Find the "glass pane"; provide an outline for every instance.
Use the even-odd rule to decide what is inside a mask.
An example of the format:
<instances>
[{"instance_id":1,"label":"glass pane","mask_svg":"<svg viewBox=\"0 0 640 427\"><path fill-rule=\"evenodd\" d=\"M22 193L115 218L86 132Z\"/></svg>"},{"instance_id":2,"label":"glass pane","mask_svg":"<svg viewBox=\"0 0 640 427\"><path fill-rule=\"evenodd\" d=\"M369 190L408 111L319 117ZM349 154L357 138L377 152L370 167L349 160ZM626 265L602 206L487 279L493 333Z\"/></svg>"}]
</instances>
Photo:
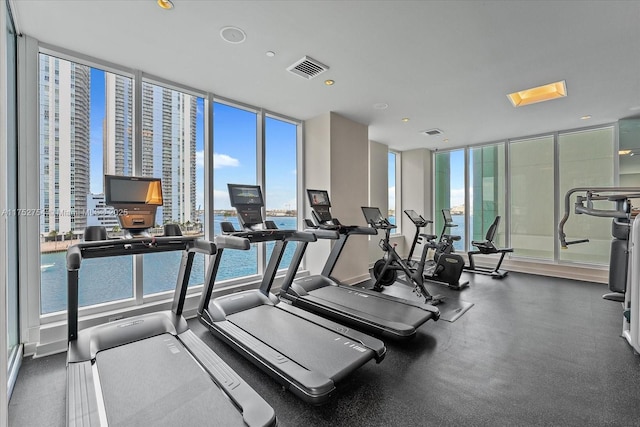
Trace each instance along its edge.
<instances>
[{"instance_id":1,"label":"glass pane","mask_svg":"<svg viewBox=\"0 0 640 427\"><path fill-rule=\"evenodd\" d=\"M464 150L458 150L454 151L435 153L435 204L434 233L441 233L461 236L460 240L454 242L454 249L458 251L464 251L466 247L465 224L465 169ZM444 229L444 221L442 213L442 209L450 209L455 227Z\"/></svg>"},{"instance_id":2,"label":"glass pane","mask_svg":"<svg viewBox=\"0 0 640 427\"><path fill-rule=\"evenodd\" d=\"M39 92L40 187L41 273L41 314L66 310L67 290L65 251L69 245L77 242L87 225L104 225L113 236L116 222L112 215L104 215L103 173L130 174L132 150L132 79L40 53ZM117 257L83 262L80 277L79 301L81 306L133 297L131 257Z\"/></svg>"},{"instance_id":3,"label":"glass pane","mask_svg":"<svg viewBox=\"0 0 640 427\"><path fill-rule=\"evenodd\" d=\"M18 207L17 199L18 193L17 167L18 155L17 122L17 73L16 68L17 62L16 36L7 7L4 11L7 24L6 33L6 58L7 72L6 77L7 99L7 127L6 131L7 151L6 171L7 175L7 207L10 211ZM18 257L7 254L18 254L18 219L17 215L6 216L7 244L8 252L0 256L6 257L7 301L6 313L7 321L8 364L11 365L13 360L12 355L19 342L18 295Z\"/></svg>"},{"instance_id":4,"label":"glass pane","mask_svg":"<svg viewBox=\"0 0 640 427\"><path fill-rule=\"evenodd\" d=\"M497 144L470 149L469 168L469 192L471 203L471 209L469 213L471 241L485 241L486 232L497 216L501 216L501 221L494 239L496 246L505 247L505 212L506 206L505 195L505 144Z\"/></svg>"},{"instance_id":5,"label":"glass pane","mask_svg":"<svg viewBox=\"0 0 640 427\"><path fill-rule=\"evenodd\" d=\"M564 213L564 197L567 191L572 188L593 186L598 187L609 187L614 185L613 176L614 134L613 127L561 134L558 141L559 147L559 195L558 206L560 218ZM568 240L589 239L589 243L573 245L567 250L560 250L560 260L566 260L605 265L609 263L609 257L611 237L611 219L584 215L573 215L564 228ZM594 208L612 210L614 206L613 202L603 201L594 202ZM573 207L576 195L569 206Z\"/></svg>"},{"instance_id":6,"label":"glass pane","mask_svg":"<svg viewBox=\"0 0 640 427\"><path fill-rule=\"evenodd\" d=\"M297 125L270 117L265 118L265 172L266 178L264 192L268 220L273 220L279 229L297 229ZM288 244L279 266L281 270L289 267L296 244ZM275 243L267 243L267 259L268 259Z\"/></svg>"},{"instance_id":7,"label":"glass pane","mask_svg":"<svg viewBox=\"0 0 640 427\"><path fill-rule=\"evenodd\" d=\"M156 214L156 227L151 234L163 235L162 225L171 223L180 225L183 235L202 235L203 218L201 212L204 201L204 184L203 163L204 143L203 130L204 122L203 113L204 99L143 81L142 119L143 125L142 160L142 175L162 178L163 206L159 207ZM173 252L143 255L143 287L145 295L160 292L174 290L180 265L181 253ZM189 285L202 284L204 280L204 254L196 254Z\"/></svg>"},{"instance_id":8,"label":"glass pane","mask_svg":"<svg viewBox=\"0 0 640 427\"><path fill-rule=\"evenodd\" d=\"M553 260L555 239L554 207L554 146L553 135L539 138L515 141L510 144L510 176L511 192L510 197L511 221L510 225L511 239L511 245L518 256Z\"/></svg>"},{"instance_id":9,"label":"glass pane","mask_svg":"<svg viewBox=\"0 0 640 427\"><path fill-rule=\"evenodd\" d=\"M396 153L390 152L388 154L388 212L387 217L391 224L396 224L396 220L395 216L396 210L395 194L396 186ZM398 233L398 229L393 229L391 233Z\"/></svg>"},{"instance_id":10,"label":"glass pane","mask_svg":"<svg viewBox=\"0 0 640 427\"><path fill-rule=\"evenodd\" d=\"M235 228L239 228L235 210L230 205L227 183L246 184L257 184L256 174L257 150L257 114L252 112L217 102L214 105L214 215L214 234L221 234L220 222L229 221L233 223ZM254 243L249 251L227 250L222 258L217 276L218 280L223 280L257 274L257 248Z\"/></svg>"}]
</instances>

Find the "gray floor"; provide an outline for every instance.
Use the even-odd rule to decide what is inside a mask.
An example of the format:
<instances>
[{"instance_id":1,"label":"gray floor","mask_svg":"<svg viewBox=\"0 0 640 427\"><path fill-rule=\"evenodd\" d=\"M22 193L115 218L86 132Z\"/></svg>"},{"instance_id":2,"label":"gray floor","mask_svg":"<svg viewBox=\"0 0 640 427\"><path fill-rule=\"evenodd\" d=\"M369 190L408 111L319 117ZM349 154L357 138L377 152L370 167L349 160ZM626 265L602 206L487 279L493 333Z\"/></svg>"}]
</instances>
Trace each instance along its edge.
<instances>
[{"instance_id":1,"label":"gray floor","mask_svg":"<svg viewBox=\"0 0 640 427\"><path fill-rule=\"evenodd\" d=\"M472 286L457 293L432 285L433 292L439 291L452 299L460 298L475 305L455 322L429 322L422 326L416 339L401 345L387 340L388 354L381 364L369 363L341 383L329 403L316 407L305 404L211 335L195 320L190 321L192 329L223 358L274 407L281 426L414 426L437 425L498 426L640 426L640 359L620 336L621 313L619 304L602 300L601 295L607 291L604 285L512 273L502 281L485 276L466 275ZM9 426L63 426L65 418L65 354L60 354L40 359L25 359L9 407ZM387 291L403 292L401 285L395 285Z\"/></svg>"}]
</instances>

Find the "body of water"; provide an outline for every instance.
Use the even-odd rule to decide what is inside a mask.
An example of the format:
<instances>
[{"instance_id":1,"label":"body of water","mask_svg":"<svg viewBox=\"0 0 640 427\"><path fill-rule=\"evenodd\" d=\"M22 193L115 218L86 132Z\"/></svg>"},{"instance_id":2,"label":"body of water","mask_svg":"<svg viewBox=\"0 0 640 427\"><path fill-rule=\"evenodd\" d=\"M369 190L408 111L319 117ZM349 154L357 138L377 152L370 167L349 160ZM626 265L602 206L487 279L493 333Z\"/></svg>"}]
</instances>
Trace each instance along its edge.
<instances>
[{"instance_id":1,"label":"body of water","mask_svg":"<svg viewBox=\"0 0 640 427\"><path fill-rule=\"evenodd\" d=\"M79 275L79 306L86 306L133 297L133 256L120 256L119 257L97 258L83 260ZM41 314L67 310L67 285L66 252L41 253ZM173 290L175 286L182 252L165 252L161 253L143 255L143 283L144 295ZM249 251L229 250L224 251L216 282L246 276L257 274L257 245L253 244ZM198 285L204 282L205 268L205 255L197 254L195 258L189 286ZM270 217L280 229L296 229L296 217ZM214 234L220 234L220 222L229 221L239 228L237 217L228 217L216 216L214 220ZM295 244L289 244L279 267L284 268L289 267L295 248ZM452 220L460 226L450 230L451 235L464 230L464 216L454 215ZM462 240L454 243L456 251L462 251ZM267 243L267 256L269 256L274 243ZM394 224L395 218L390 216L389 220Z\"/></svg>"},{"instance_id":2,"label":"body of water","mask_svg":"<svg viewBox=\"0 0 640 427\"><path fill-rule=\"evenodd\" d=\"M119 256L83 260L79 275L79 306L85 306L133 297L133 256ZM67 283L66 252L41 253L41 314L67 310ZM161 253L143 255L143 272L144 294L146 295L175 289L182 252L165 252ZM254 243L249 251L231 250L224 251L216 282L229 279L257 274L257 247ZM189 284L191 286L203 283L205 272L204 265L205 255L196 254ZM266 219L273 220L280 229L296 229L296 217L274 217ZM237 218L220 216L214 219L214 234L220 234L220 221L230 221L239 229ZM290 264L296 244L289 244L279 267L285 268ZM271 253L274 243L267 243L267 257Z\"/></svg>"}]
</instances>

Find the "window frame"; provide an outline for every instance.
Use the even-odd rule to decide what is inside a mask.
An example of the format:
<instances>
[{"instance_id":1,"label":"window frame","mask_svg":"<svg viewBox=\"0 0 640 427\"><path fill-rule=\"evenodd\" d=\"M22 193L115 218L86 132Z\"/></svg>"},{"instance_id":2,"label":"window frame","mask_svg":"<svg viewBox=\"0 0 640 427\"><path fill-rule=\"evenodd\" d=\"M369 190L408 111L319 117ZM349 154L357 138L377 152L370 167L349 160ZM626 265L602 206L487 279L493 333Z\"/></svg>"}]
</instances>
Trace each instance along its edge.
<instances>
[{"instance_id":1,"label":"window frame","mask_svg":"<svg viewBox=\"0 0 640 427\"><path fill-rule=\"evenodd\" d=\"M264 173L264 124L266 116L296 125L296 168L300 170L303 159L303 121L281 114L173 82L145 72L121 66L31 39L32 43L23 54L31 57L35 89L31 101L36 103L29 109L27 121L38 123L35 127L36 147L31 147L30 152L39 160L39 149L39 119L38 115L39 95L38 85L39 77L39 55L43 54L130 78L133 82L133 167L134 175L142 173L142 87L145 82L204 98L204 148L205 154L204 181L205 201L204 238L213 240L213 211L214 205L212 193L214 188L213 149L215 142L213 136L213 110L216 102L256 113L257 124L256 149L257 180L259 185L264 185L265 180ZM144 296L142 280L142 255L134 255L133 260L133 297L81 307L79 313L81 320L104 316L118 316L122 313L147 311L160 304L170 302L173 289ZM27 256L26 268L39 273L28 275L25 287L30 296L27 306L29 324L40 329L58 326L66 320L66 310L44 314L40 313L40 258L27 255L37 250L40 255L39 228L37 242L33 234L28 235L30 250L23 248L21 253ZM258 274L229 279L220 282L218 289L226 292L253 285L259 278L266 266L264 245L258 245ZM30 190L35 190L36 203L39 207L40 182L35 173L39 168L28 171L24 159L20 165L22 176L28 176ZM297 226L302 222L302 201L303 177L296 173ZM197 297L201 292L203 284L188 287L188 296ZM32 201L22 203L28 206ZM205 259L205 269L209 261ZM24 87L29 88L29 82Z\"/></svg>"},{"instance_id":2,"label":"window frame","mask_svg":"<svg viewBox=\"0 0 640 427\"><path fill-rule=\"evenodd\" d=\"M511 174L511 150L512 144L528 140L551 137L553 146L554 190L554 206L554 225L558 223L563 202L564 194L559 194L559 140L561 135L592 131L604 129L613 128L613 139L612 144L614 152L613 161L613 179L614 185L618 185L619 179L619 157L614 154L618 152L619 143L618 128L618 122L609 122L601 124L524 136L489 142L471 146L457 147L445 150L437 150L432 152L432 169L434 173L432 177L432 203L435 212L436 204L436 154L464 150L465 196L466 207L471 201L469 190L469 174L470 150L498 144L504 144L505 167L505 213L500 226L504 227L505 241L505 247L511 247L511 193L512 189ZM554 264L562 266L585 266L586 262L573 260L562 260L560 256L561 249L557 235L557 227L553 227L553 234L554 245L552 259L543 259L524 256L519 256L516 251L507 257L512 260L548 264ZM469 209L465 209L465 226L468 236L469 228ZM474 248L465 247L465 252ZM470 245L470 239L468 239L467 245ZM602 263L596 266L604 266Z\"/></svg>"}]
</instances>

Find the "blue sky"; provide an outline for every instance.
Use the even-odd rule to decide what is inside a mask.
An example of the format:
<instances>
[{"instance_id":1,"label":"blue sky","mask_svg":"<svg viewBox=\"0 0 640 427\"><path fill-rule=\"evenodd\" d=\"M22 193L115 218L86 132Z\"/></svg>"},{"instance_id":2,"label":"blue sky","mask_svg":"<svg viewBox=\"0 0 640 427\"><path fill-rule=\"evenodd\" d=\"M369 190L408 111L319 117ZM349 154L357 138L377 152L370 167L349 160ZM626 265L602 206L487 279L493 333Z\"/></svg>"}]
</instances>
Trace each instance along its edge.
<instances>
[{"instance_id":1,"label":"blue sky","mask_svg":"<svg viewBox=\"0 0 640 427\"><path fill-rule=\"evenodd\" d=\"M217 103L214 107L214 204L217 209L230 209L226 183L256 183L256 113ZM266 155L266 189L267 208L272 209L296 209L296 125L271 118L266 118L265 125ZM103 193L103 120L105 116L105 75L102 70L91 69L91 104L90 121L91 125L90 158L90 192L95 193ZM199 98L197 103L196 138L196 190L197 196L196 207L204 206L204 100Z\"/></svg>"}]
</instances>

